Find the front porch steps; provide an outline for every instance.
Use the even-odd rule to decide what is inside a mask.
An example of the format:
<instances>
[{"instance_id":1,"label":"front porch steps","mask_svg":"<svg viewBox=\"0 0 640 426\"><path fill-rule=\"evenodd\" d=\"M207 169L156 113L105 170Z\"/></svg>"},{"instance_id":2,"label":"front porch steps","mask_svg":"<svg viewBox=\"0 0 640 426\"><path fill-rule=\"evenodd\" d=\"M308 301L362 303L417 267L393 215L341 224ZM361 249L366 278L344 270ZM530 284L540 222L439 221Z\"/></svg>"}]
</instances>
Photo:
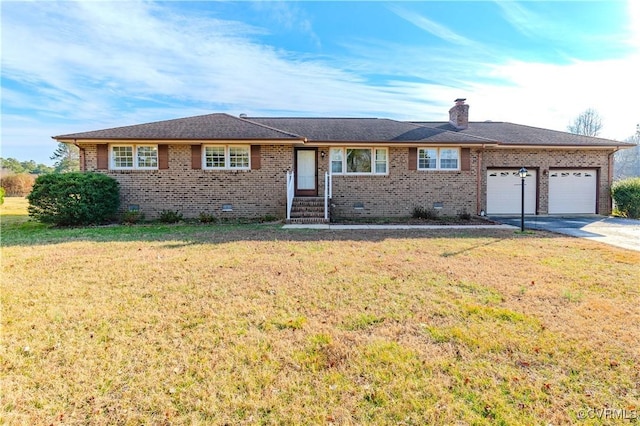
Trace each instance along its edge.
<instances>
[{"instance_id":1,"label":"front porch steps","mask_svg":"<svg viewBox=\"0 0 640 426\"><path fill-rule=\"evenodd\" d=\"M290 219L286 222L293 224L302 224L325 223L330 222L324 218L324 197L294 197L291 210Z\"/></svg>"}]
</instances>

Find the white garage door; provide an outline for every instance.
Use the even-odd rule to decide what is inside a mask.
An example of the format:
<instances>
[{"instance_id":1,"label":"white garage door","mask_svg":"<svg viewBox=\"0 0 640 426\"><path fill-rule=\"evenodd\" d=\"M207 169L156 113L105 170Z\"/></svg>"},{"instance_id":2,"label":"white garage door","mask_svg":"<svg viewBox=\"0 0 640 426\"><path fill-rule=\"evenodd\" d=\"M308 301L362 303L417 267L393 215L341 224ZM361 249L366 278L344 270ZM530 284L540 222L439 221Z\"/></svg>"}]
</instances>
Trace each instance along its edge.
<instances>
[{"instance_id":1,"label":"white garage door","mask_svg":"<svg viewBox=\"0 0 640 426\"><path fill-rule=\"evenodd\" d=\"M596 214L596 198L597 176L596 170L587 169L565 170L556 170L550 169L549 174L549 214Z\"/></svg>"},{"instance_id":2,"label":"white garage door","mask_svg":"<svg viewBox=\"0 0 640 426\"><path fill-rule=\"evenodd\" d=\"M492 169L487 171L487 214L521 214L521 179L518 174L519 169ZM530 170L525 180L525 214L535 214L536 210L536 170Z\"/></svg>"}]
</instances>

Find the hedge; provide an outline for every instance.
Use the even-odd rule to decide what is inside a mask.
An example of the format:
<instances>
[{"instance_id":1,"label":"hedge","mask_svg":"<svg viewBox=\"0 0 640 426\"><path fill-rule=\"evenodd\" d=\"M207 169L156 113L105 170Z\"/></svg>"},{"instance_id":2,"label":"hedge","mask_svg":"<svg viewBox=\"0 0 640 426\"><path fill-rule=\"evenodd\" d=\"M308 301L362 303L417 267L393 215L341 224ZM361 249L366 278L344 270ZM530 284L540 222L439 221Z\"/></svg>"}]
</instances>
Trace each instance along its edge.
<instances>
[{"instance_id":1,"label":"hedge","mask_svg":"<svg viewBox=\"0 0 640 426\"><path fill-rule=\"evenodd\" d=\"M119 183L111 177L96 173L87 173L73 172L71 173L41 175L37 178L32 191L27 198L29 202L28 212L30 216L41 222L63 226L70 226L106 223L116 219L119 206Z\"/></svg>"},{"instance_id":2,"label":"hedge","mask_svg":"<svg viewBox=\"0 0 640 426\"><path fill-rule=\"evenodd\" d=\"M629 218L640 218L640 177L635 177L622 180L614 183L611 189L612 197L619 212L623 213Z\"/></svg>"}]
</instances>

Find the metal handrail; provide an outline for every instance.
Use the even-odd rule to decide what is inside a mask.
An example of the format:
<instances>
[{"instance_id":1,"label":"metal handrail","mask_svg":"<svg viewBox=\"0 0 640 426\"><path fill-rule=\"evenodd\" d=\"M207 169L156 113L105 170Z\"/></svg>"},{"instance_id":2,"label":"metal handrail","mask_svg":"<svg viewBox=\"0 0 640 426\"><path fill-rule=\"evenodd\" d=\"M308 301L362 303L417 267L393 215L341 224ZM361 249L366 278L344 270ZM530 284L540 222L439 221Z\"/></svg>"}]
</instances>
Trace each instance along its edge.
<instances>
[{"instance_id":1,"label":"metal handrail","mask_svg":"<svg viewBox=\"0 0 640 426\"><path fill-rule=\"evenodd\" d=\"M287 182L286 181L287 187L287 203L286 220L290 220L292 206L293 202L294 194L294 172L287 172L286 178Z\"/></svg>"},{"instance_id":2,"label":"metal handrail","mask_svg":"<svg viewBox=\"0 0 640 426\"><path fill-rule=\"evenodd\" d=\"M329 201L332 197L332 176L329 172L325 172L324 198L324 219L328 221L329 219Z\"/></svg>"}]
</instances>

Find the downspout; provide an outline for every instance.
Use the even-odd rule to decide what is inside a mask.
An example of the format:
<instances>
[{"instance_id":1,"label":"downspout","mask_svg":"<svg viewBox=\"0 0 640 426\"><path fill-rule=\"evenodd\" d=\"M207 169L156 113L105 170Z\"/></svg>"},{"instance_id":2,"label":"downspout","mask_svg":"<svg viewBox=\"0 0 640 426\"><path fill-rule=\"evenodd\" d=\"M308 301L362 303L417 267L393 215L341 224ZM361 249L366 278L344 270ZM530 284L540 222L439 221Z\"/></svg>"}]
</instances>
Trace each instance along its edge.
<instances>
[{"instance_id":1,"label":"downspout","mask_svg":"<svg viewBox=\"0 0 640 426\"><path fill-rule=\"evenodd\" d=\"M607 180L609 193L608 202L608 210L610 215L613 209L613 199L611 195L611 187L613 183L613 179L614 171L613 173L614 163L614 156L616 152L620 150L620 147L616 147L608 156L608 182Z\"/></svg>"},{"instance_id":2,"label":"downspout","mask_svg":"<svg viewBox=\"0 0 640 426\"><path fill-rule=\"evenodd\" d=\"M482 157L484 146L483 145L481 150L478 151L477 168L477 174L476 178L477 182L476 198L476 202L477 210L476 215L480 215L482 210L481 203L482 175L481 176L482 166Z\"/></svg>"},{"instance_id":3,"label":"downspout","mask_svg":"<svg viewBox=\"0 0 640 426\"><path fill-rule=\"evenodd\" d=\"M82 148L81 148L77 142L77 139L73 139L73 145L77 147L79 151L79 163L80 171L84 172L85 170L86 172L86 158Z\"/></svg>"}]
</instances>

